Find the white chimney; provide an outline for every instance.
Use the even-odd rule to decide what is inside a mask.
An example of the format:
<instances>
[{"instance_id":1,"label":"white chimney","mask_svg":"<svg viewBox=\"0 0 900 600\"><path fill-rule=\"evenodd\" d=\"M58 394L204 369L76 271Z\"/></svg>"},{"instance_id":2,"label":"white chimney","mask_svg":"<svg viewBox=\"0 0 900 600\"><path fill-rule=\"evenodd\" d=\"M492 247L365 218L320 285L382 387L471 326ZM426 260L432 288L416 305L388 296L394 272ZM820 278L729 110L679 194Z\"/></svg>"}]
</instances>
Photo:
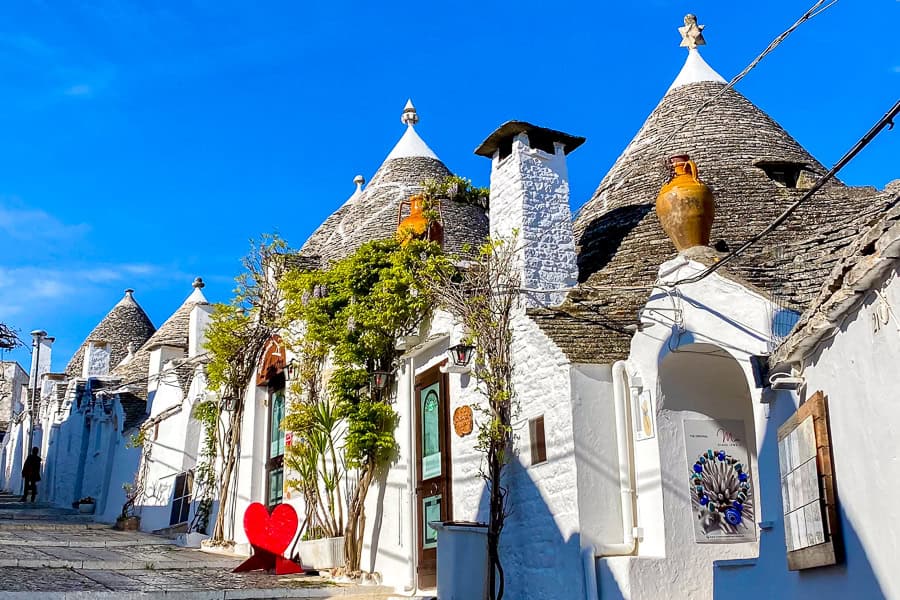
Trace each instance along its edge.
<instances>
[{"instance_id":1,"label":"white chimney","mask_svg":"<svg viewBox=\"0 0 900 600\"><path fill-rule=\"evenodd\" d=\"M510 239L516 231L516 245L521 248L519 258L525 307L557 306L564 301L567 289L577 284L578 273L570 207L566 156L584 142L583 138L517 121L510 121L501 126L482 143L475 153L492 159L490 187L490 236L495 239Z\"/></svg>"},{"instance_id":2,"label":"white chimney","mask_svg":"<svg viewBox=\"0 0 900 600\"><path fill-rule=\"evenodd\" d=\"M85 379L92 377L104 376L108 375L110 370L111 346L108 342L100 340L89 340L84 352L83 361L82 373L81 377Z\"/></svg>"},{"instance_id":3,"label":"white chimney","mask_svg":"<svg viewBox=\"0 0 900 600\"><path fill-rule=\"evenodd\" d=\"M188 357L192 358L206 351L203 347L206 341L206 331L211 318L212 306L208 304L198 304L193 307L190 316L188 341L189 339Z\"/></svg>"}]
</instances>

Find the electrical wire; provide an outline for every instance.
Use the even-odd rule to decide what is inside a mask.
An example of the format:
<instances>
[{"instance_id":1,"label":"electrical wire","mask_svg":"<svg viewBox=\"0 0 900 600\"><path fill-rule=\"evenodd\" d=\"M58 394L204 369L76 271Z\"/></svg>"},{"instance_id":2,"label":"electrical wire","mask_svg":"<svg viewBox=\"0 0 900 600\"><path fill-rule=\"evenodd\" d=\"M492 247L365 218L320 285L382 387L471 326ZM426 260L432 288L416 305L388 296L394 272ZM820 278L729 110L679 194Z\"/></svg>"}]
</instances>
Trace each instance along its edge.
<instances>
[{"instance_id":1,"label":"electrical wire","mask_svg":"<svg viewBox=\"0 0 900 600\"><path fill-rule=\"evenodd\" d=\"M795 30L802 24L820 14L835 4L838 0L832 0L830 3L823 7L825 0L819 0L809 9L792 25L786 30L778 36L746 67L737 75L731 79L728 83L717 95L703 103L697 110L693 118L697 118L702 111L716 101L730 89L732 88L751 71L770 53Z\"/></svg>"},{"instance_id":2,"label":"electrical wire","mask_svg":"<svg viewBox=\"0 0 900 600\"><path fill-rule=\"evenodd\" d=\"M847 153L800 198L786 209L771 223L736 249L702 271L697 275L672 282L659 282L659 285L670 287L698 282L705 278L758 242L784 222L803 204L807 201L840 171L886 127L890 130L894 125L893 120L900 111L900 100L898 100L888 112L880 119L870 129Z\"/></svg>"}]
</instances>

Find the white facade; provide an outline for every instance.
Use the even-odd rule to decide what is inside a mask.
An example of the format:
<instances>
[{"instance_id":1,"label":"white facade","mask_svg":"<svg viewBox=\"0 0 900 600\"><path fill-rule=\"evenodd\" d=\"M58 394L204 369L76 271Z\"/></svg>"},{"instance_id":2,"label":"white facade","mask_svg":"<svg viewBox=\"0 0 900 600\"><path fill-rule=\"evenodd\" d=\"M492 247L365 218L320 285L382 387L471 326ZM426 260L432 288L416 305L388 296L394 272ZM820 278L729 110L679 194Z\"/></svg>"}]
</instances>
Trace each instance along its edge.
<instances>
[{"instance_id":1,"label":"white facade","mask_svg":"<svg viewBox=\"0 0 900 600\"><path fill-rule=\"evenodd\" d=\"M753 482L759 482L758 452L775 429L767 415L767 407L760 402L762 390L755 382L750 357L768 353L773 340L772 317L777 308L766 298L735 281L713 274L698 283L679 286L678 293L667 294L664 287L657 287L642 313L643 330L634 336L626 369L631 422L626 433L633 456L635 524L640 529L633 556L602 558L599 565L601 597L657 598L664 580L668 598L713 598L713 562L757 557L759 544L758 522L773 518L758 501L768 494L780 494L780 485L766 488L763 481L753 491L755 510L751 541L724 543L699 543L695 541L694 518L689 499L691 463L687 459L684 420L742 421ZM680 256L660 266L660 285L692 276L704 269L704 265ZM650 418L650 437L638 432Z\"/></svg>"},{"instance_id":2,"label":"white facade","mask_svg":"<svg viewBox=\"0 0 900 600\"><path fill-rule=\"evenodd\" d=\"M900 538L897 534L892 501L900 488L900 464L896 442L900 424L896 401L899 378L896 366L900 364L900 266L896 266L887 277L868 286L862 306L843 316L839 329L808 352L798 366L806 385L798 392L779 391L769 413L770 431L760 452L762 483L765 490L777 490L779 467L773 431L795 411L799 402L820 390L827 396L834 470L840 514L840 528L844 540L845 562L795 573L787 570L781 496L775 491L763 497L763 508L774 527L762 536L758 560L715 570L715 596L727 597L738 590L750 597L900 598L900 576L896 567L900 549Z\"/></svg>"}]
</instances>

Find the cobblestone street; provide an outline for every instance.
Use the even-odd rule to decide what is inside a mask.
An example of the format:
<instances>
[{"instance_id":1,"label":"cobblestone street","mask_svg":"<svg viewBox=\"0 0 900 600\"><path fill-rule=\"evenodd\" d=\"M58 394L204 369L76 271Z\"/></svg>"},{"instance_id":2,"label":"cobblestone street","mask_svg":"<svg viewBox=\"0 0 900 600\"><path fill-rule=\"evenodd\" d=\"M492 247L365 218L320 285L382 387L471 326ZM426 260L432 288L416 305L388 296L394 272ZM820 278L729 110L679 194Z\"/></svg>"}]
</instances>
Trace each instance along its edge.
<instances>
[{"instance_id":1,"label":"cobblestone street","mask_svg":"<svg viewBox=\"0 0 900 600\"><path fill-rule=\"evenodd\" d=\"M2 495L0 499L0 599L39 600L139 599L179 598L199 600L253 598L331 598L385 600L392 597L385 587L331 583L322 577L296 576L275 576L260 572L235 574L230 571L243 559L177 547L171 540L143 533L115 531L108 525L93 523L90 517L72 511L50 508L42 504L20 503L16 497Z\"/></svg>"}]
</instances>

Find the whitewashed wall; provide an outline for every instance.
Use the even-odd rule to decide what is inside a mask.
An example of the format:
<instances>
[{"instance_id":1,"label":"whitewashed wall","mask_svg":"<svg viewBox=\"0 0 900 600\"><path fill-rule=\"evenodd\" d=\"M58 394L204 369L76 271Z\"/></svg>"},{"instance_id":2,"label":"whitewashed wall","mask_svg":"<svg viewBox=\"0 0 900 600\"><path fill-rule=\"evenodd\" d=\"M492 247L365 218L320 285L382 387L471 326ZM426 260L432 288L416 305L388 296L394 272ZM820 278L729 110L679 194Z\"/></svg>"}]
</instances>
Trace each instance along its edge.
<instances>
[{"instance_id":1,"label":"whitewashed wall","mask_svg":"<svg viewBox=\"0 0 900 600\"><path fill-rule=\"evenodd\" d=\"M897 440L900 435L900 416L897 391L900 387L900 275L900 269L880 289L891 310L876 332L874 324L881 303L871 289L862 307L847 316L840 329L832 339L824 341L804 362L803 375L806 381L805 397L821 390L828 398L832 447L842 532L845 540L846 560L843 564L797 572L787 571L781 496L774 493L764 498L766 512L775 527L763 537L759 560L749 565L718 569L716 573L716 597L729 597L739 592L747 597L862 598L900 598L900 573L897 568L900 551L900 527L896 521L895 499L900 489L900 465ZM795 411L799 398L794 393L780 392L772 408L770 423L772 430L761 452L760 462L764 465L762 484L769 490L778 485L778 462L774 431Z\"/></svg>"},{"instance_id":2,"label":"whitewashed wall","mask_svg":"<svg viewBox=\"0 0 900 600\"><path fill-rule=\"evenodd\" d=\"M756 454L772 424L766 419L766 409L759 401L762 390L755 386L749 356L767 353L772 336L772 316L776 309L767 299L733 281L714 274L698 283L680 286L677 298L655 289L643 313L643 322L653 324L634 336L628 362L629 375L640 377L655 406L654 438L633 442L637 498L637 526L644 530L637 547L637 557L602 558L598 567L602 598L657 599L664 589L667 598L693 600L713 597L713 562L751 558L758 555L758 541L723 544L699 544L695 542L688 484L689 467L685 450L683 424L685 418L722 418L744 420L757 502L768 494L780 494L780 486L768 487L760 480ZM700 272L704 265L678 257L660 266L660 279L672 281ZM755 521L773 518L757 505ZM664 389L660 376L671 376L673 383ZM718 349L726 358L707 354Z\"/></svg>"},{"instance_id":3,"label":"whitewashed wall","mask_svg":"<svg viewBox=\"0 0 900 600\"><path fill-rule=\"evenodd\" d=\"M197 463L201 445L202 426L192 415L194 405L203 399L205 391L205 381L199 370L193 375L187 396L183 391L171 362L161 369L166 372L155 385L156 390L153 399L150 415L151 419L166 415L156 427L149 427L146 436L150 451L147 471L145 492L135 512L141 516L141 529L151 531L169 527L175 480L180 473L194 469Z\"/></svg>"}]
</instances>

